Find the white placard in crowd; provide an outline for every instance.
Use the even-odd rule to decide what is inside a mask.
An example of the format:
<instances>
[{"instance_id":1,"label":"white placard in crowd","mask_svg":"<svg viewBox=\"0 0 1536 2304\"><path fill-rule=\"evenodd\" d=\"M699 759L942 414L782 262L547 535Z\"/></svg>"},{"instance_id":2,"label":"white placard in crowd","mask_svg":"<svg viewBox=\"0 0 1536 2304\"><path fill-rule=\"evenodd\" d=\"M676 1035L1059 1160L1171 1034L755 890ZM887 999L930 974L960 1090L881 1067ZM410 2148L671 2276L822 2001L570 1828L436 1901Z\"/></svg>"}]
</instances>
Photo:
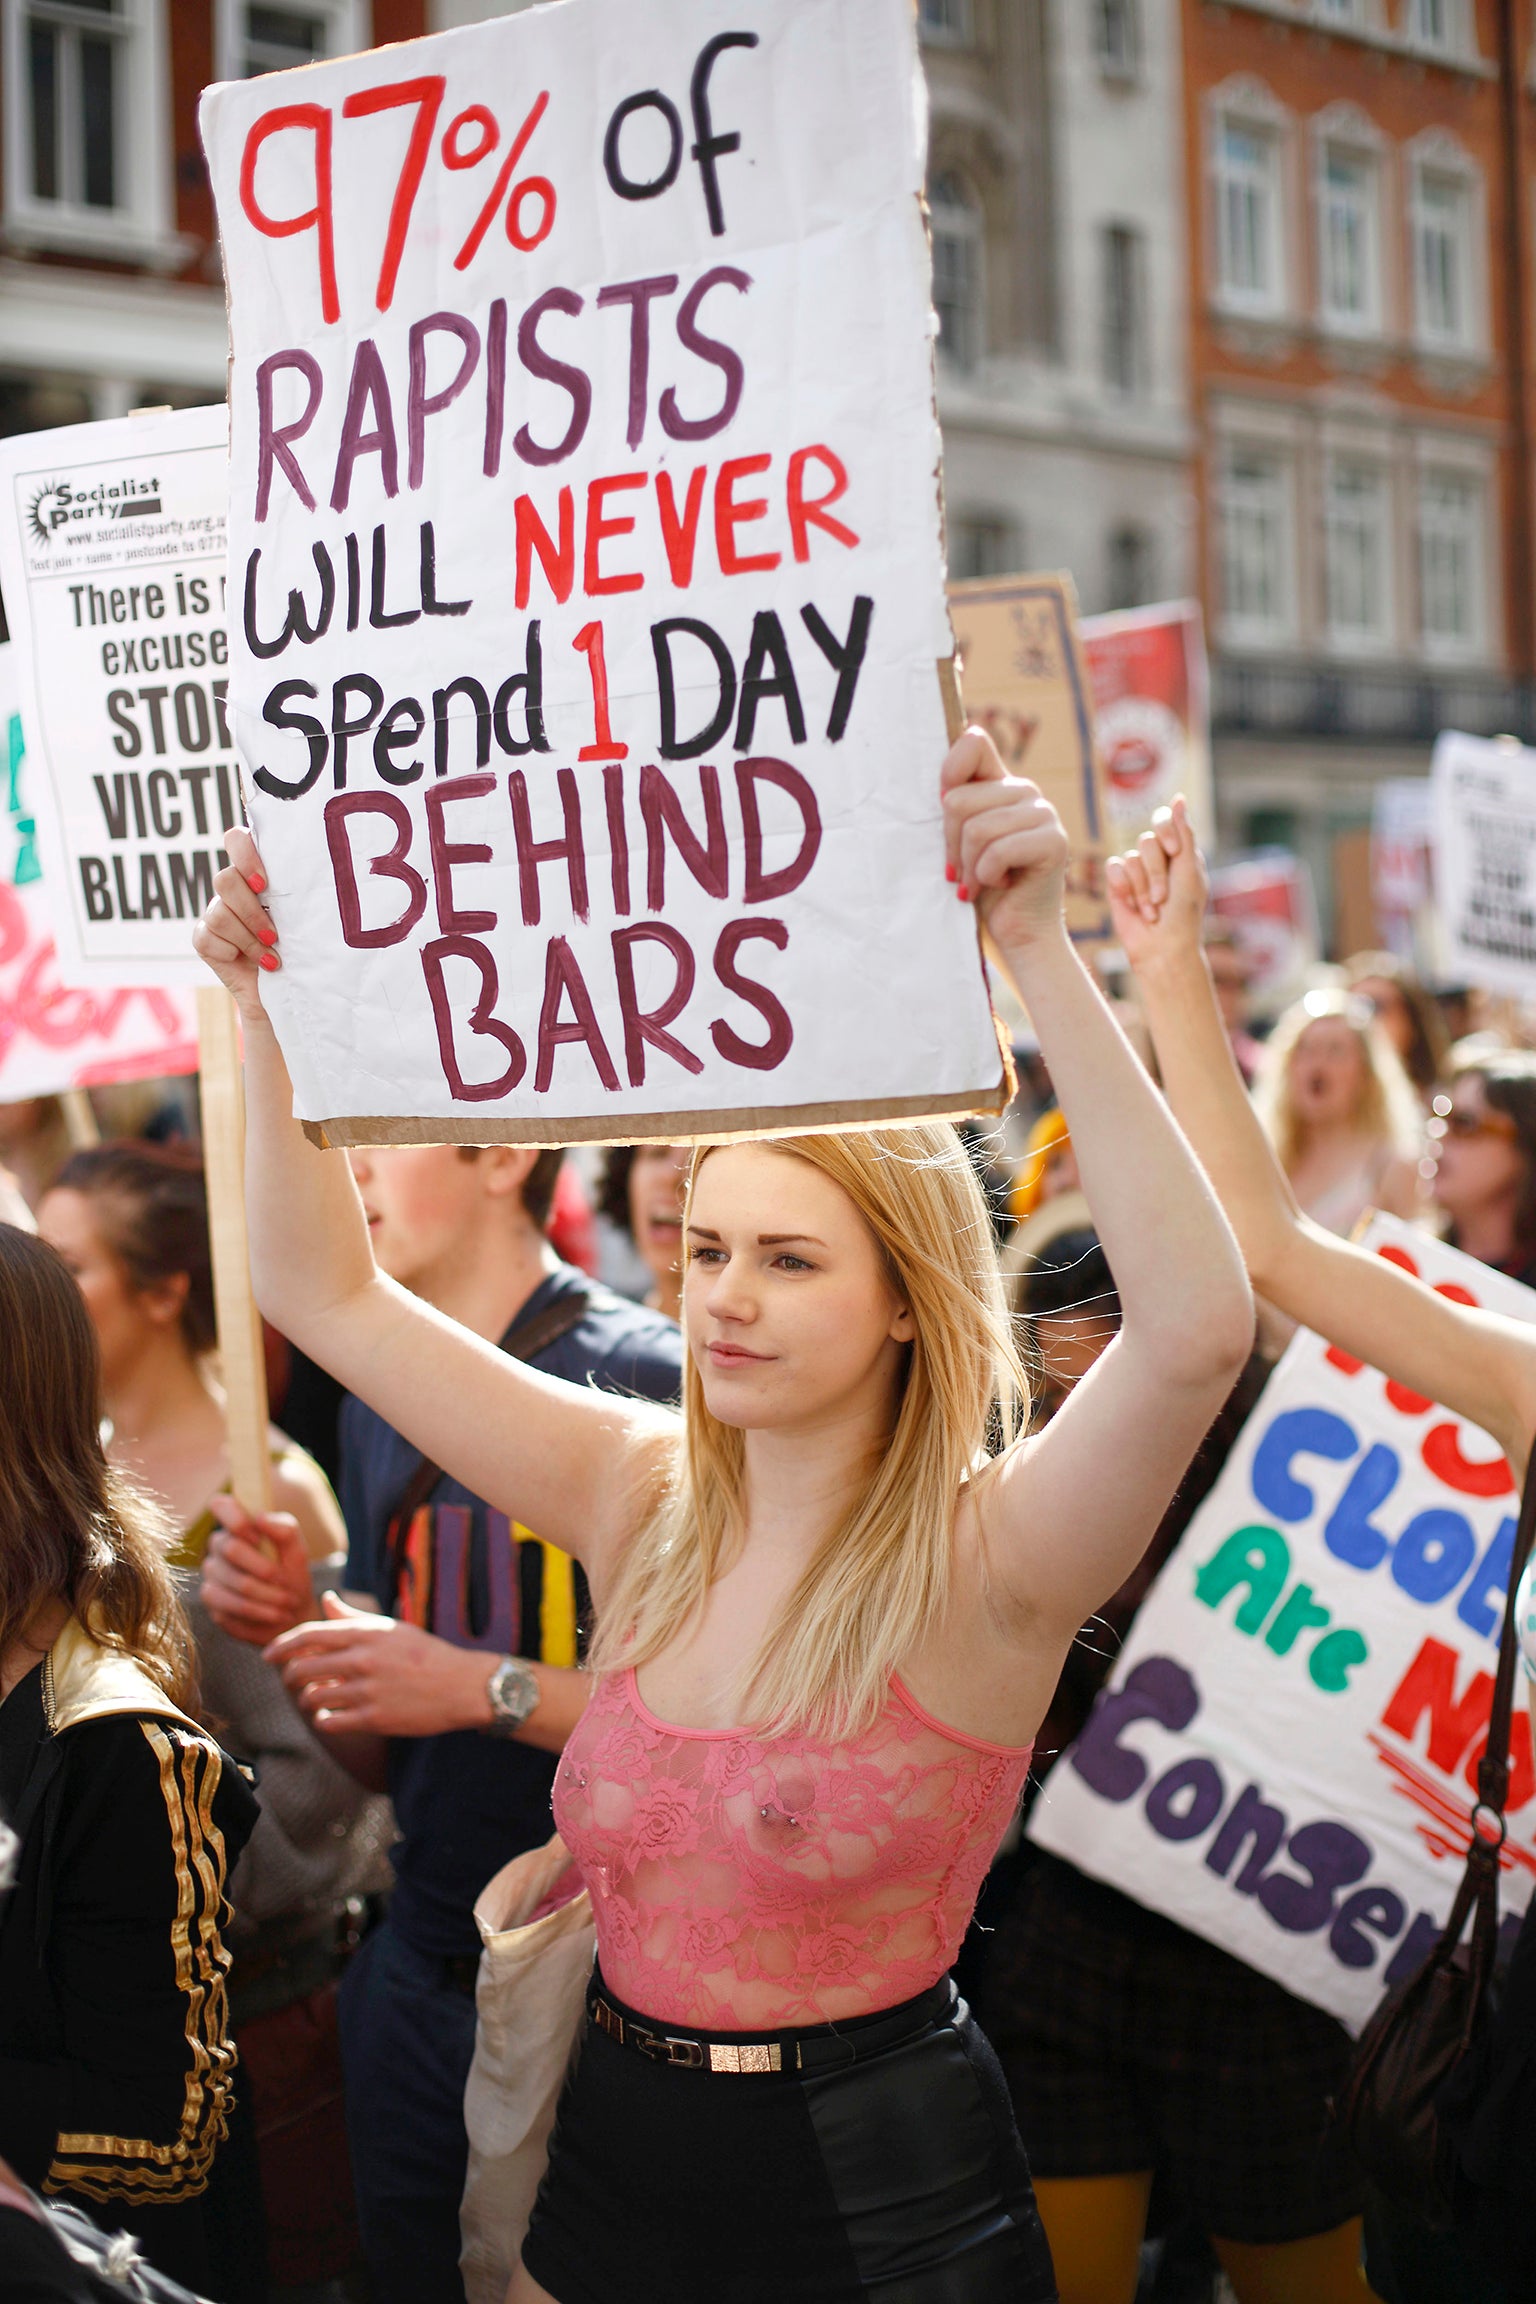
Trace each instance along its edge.
<instances>
[{"instance_id":1,"label":"white placard in crowd","mask_svg":"<svg viewBox=\"0 0 1536 2304\"><path fill-rule=\"evenodd\" d=\"M1443 927L1446 971L1451 979L1526 998L1536 994L1536 752L1509 739L1487 739L1447 732L1438 739L1432 759L1435 893Z\"/></svg>"},{"instance_id":2,"label":"white placard in crowd","mask_svg":"<svg viewBox=\"0 0 1536 2304\"><path fill-rule=\"evenodd\" d=\"M1183 600L1083 619L1080 632L1093 695L1095 724L1112 848L1127 846L1148 827L1155 812L1182 792L1188 801L1198 837L1208 846L1215 837L1209 730L1209 682L1202 613L1199 601Z\"/></svg>"},{"instance_id":3,"label":"white placard in crowd","mask_svg":"<svg viewBox=\"0 0 1536 2304\"><path fill-rule=\"evenodd\" d=\"M16 683L15 647L0 643L0 1104L106 1083L192 1071L198 1065L195 1022L190 994L161 987L69 986L62 980L53 934L54 909L46 898L30 794L32 775L25 753Z\"/></svg>"},{"instance_id":4,"label":"white placard in crowd","mask_svg":"<svg viewBox=\"0 0 1536 2304\"><path fill-rule=\"evenodd\" d=\"M232 321L231 712L286 958L270 998L303 1115L341 1141L417 1135L567 1140L976 1108L996 1102L1000 1069L971 915L946 885L936 779L946 740L936 662L947 655L923 188L925 103L910 0L751 0L724 21L712 0L569 0L510 18L204 95L202 118L223 239Z\"/></svg>"},{"instance_id":5,"label":"white placard in crowd","mask_svg":"<svg viewBox=\"0 0 1536 2304\"><path fill-rule=\"evenodd\" d=\"M1033 1840L1194 1930L1358 2030L1390 1983L1418 1964L1445 1920L1462 1872L1479 1755L1488 1720L1519 1498L1509 1468L1485 1434L1301 1331L1281 1359L1211 1493L1158 1578L1082 1735L1055 1768L1029 1826ZM1536 1318L1534 1293L1395 1220L1374 1217L1365 1241L1448 1295L1526 1320ZM1500 1891L1505 1915L1523 1912L1536 1876L1536 1785L1528 1713L1515 1712L1509 1826Z\"/></svg>"},{"instance_id":6,"label":"white placard in crowd","mask_svg":"<svg viewBox=\"0 0 1536 2304\"><path fill-rule=\"evenodd\" d=\"M227 415L221 404L21 435L0 444L0 584L16 651L30 790L59 960L69 983L194 985L208 977L191 952L191 934L222 858L222 832L239 814L238 778L226 714L227 648L224 614Z\"/></svg>"}]
</instances>

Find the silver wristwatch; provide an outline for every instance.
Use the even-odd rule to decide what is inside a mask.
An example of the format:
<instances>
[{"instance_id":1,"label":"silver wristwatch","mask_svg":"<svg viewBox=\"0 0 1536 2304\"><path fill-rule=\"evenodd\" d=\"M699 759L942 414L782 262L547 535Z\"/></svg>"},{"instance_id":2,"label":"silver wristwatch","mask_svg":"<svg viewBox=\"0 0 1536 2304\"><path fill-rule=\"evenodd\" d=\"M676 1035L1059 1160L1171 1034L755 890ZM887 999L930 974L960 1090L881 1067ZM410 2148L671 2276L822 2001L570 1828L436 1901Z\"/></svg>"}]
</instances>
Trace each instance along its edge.
<instances>
[{"instance_id":1,"label":"silver wristwatch","mask_svg":"<svg viewBox=\"0 0 1536 2304\"><path fill-rule=\"evenodd\" d=\"M538 1677L529 1664L519 1658L505 1657L498 1663L486 1684L493 1717L485 1732L493 1736L510 1737L526 1722L540 1701L541 1693Z\"/></svg>"}]
</instances>

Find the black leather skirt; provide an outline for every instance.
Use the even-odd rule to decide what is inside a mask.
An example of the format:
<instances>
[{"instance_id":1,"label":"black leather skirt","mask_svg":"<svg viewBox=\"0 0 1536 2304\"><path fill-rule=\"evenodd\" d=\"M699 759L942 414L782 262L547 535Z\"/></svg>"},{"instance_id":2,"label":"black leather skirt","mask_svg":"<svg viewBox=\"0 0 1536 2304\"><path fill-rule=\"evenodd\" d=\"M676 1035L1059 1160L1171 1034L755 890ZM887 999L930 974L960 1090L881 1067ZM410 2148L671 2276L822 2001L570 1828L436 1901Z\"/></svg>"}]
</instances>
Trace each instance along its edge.
<instances>
[{"instance_id":1,"label":"black leather skirt","mask_svg":"<svg viewBox=\"0 0 1536 2304\"><path fill-rule=\"evenodd\" d=\"M1056 2284L1006 2086L990 2048L948 1979L916 2000L866 2019L774 2035L689 2033L707 2048L779 2044L778 2071L714 2070L662 2060L591 2024L560 2108L549 2160L522 2254L528 2270L558 2304L964 2304L1055 2304ZM597 1978L593 1990L627 2026L660 2038L668 2029L624 2008Z\"/></svg>"}]
</instances>

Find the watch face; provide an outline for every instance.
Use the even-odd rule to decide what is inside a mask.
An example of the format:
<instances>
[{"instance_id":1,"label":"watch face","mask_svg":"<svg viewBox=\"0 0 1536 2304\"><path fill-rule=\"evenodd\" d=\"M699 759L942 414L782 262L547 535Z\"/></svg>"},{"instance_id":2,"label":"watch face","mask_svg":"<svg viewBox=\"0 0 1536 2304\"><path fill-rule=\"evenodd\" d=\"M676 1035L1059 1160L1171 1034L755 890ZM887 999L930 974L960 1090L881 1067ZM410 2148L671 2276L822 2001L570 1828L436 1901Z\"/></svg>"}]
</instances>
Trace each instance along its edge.
<instances>
[{"instance_id":1,"label":"watch face","mask_svg":"<svg viewBox=\"0 0 1536 2304\"><path fill-rule=\"evenodd\" d=\"M492 1706L499 1718L515 1725L520 1724L533 1710L538 1700L537 1679L526 1667L513 1659L503 1662L491 1679L489 1690Z\"/></svg>"}]
</instances>

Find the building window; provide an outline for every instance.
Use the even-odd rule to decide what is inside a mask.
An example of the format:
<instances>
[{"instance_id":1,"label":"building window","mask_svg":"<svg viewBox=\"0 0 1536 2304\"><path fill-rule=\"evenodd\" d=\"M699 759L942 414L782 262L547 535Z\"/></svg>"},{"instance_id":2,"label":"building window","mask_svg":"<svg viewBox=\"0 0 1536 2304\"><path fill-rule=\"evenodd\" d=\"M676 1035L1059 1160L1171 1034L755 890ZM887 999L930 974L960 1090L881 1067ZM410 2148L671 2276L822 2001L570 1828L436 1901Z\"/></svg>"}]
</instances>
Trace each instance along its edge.
<instances>
[{"instance_id":1,"label":"building window","mask_svg":"<svg viewBox=\"0 0 1536 2304\"><path fill-rule=\"evenodd\" d=\"M1332 463L1327 474L1324 527L1324 567L1327 622L1330 639L1338 646L1379 647L1391 638L1391 589L1390 502L1385 472L1375 465L1339 460Z\"/></svg>"},{"instance_id":2,"label":"building window","mask_svg":"<svg viewBox=\"0 0 1536 2304\"><path fill-rule=\"evenodd\" d=\"M982 260L982 220L978 204L964 181L950 170L934 178L929 195L933 261L933 298L938 321L940 349L960 368L973 367L984 347Z\"/></svg>"},{"instance_id":3,"label":"building window","mask_svg":"<svg viewBox=\"0 0 1536 2304\"><path fill-rule=\"evenodd\" d=\"M1417 510L1420 629L1427 653L1458 656L1476 652L1482 641L1481 578L1483 559L1483 492L1477 479L1459 472L1423 472L1419 481Z\"/></svg>"},{"instance_id":4,"label":"building window","mask_svg":"<svg viewBox=\"0 0 1536 2304\"><path fill-rule=\"evenodd\" d=\"M152 263L181 262L188 251L172 230L168 67L163 0L11 0L4 6L0 82L3 111L5 224L8 238L16 245L49 247Z\"/></svg>"},{"instance_id":5,"label":"building window","mask_svg":"<svg viewBox=\"0 0 1536 2304\"><path fill-rule=\"evenodd\" d=\"M1106 76L1121 79L1135 79L1140 67L1140 30L1137 0L1098 0L1095 9L1095 43L1100 66Z\"/></svg>"},{"instance_id":6,"label":"building window","mask_svg":"<svg viewBox=\"0 0 1536 2304\"><path fill-rule=\"evenodd\" d=\"M1408 38L1418 47L1443 54L1460 54L1466 45L1466 14L1463 0L1410 0L1407 21Z\"/></svg>"},{"instance_id":7,"label":"building window","mask_svg":"<svg viewBox=\"0 0 1536 2304\"><path fill-rule=\"evenodd\" d=\"M1326 25L1335 25L1343 27L1359 27L1365 18L1362 0L1314 0L1314 13L1317 19Z\"/></svg>"},{"instance_id":8,"label":"building window","mask_svg":"<svg viewBox=\"0 0 1536 2304\"><path fill-rule=\"evenodd\" d=\"M948 552L950 578L955 581L1005 576L1017 572L1023 556L1017 543L1015 527L1007 518L990 514L960 514L949 523Z\"/></svg>"},{"instance_id":9,"label":"building window","mask_svg":"<svg viewBox=\"0 0 1536 2304\"><path fill-rule=\"evenodd\" d=\"M1254 310L1276 310L1282 301L1280 155L1278 139L1272 130L1243 119L1225 116L1217 124L1215 177L1218 280L1223 300L1236 307Z\"/></svg>"},{"instance_id":10,"label":"building window","mask_svg":"<svg viewBox=\"0 0 1536 2304\"><path fill-rule=\"evenodd\" d=\"M1112 611L1128 610L1148 604L1155 596L1153 539L1146 529L1131 523L1113 529L1107 542L1107 606Z\"/></svg>"},{"instance_id":11,"label":"building window","mask_svg":"<svg viewBox=\"0 0 1536 2304\"><path fill-rule=\"evenodd\" d=\"M1326 321L1337 327L1363 332L1380 324L1380 292L1378 174L1373 158L1342 145L1329 142L1322 155L1319 200L1319 280L1321 312Z\"/></svg>"},{"instance_id":12,"label":"building window","mask_svg":"<svg viewBox=\"0 0 1536 2304\"><path fill-rule=\"evenodd\" d=\"M215 0L219 75L223 79L247 78L356 52L370 45L371 33L369 0L298 0L298 4L262 4L262 0Z\"/></svg>"},{"instance_id":13,"label":"building window","mask_svg":"<svg viewBox=\"0 0 1536 2304\"><path fill-rule=\"evenodd\" d=\"M1292 622L1292 515L1290 470L1284 458L1262 449L1235 448L1228 454L1220 486L1223 621L1231 640L1273 643L1288 636Z\"/></svg>"},{"instance_id":14,"label":"building window","mask_svg":"<svg viewBox=\"0 0 1536 2304\"><path fill-rule=\"evenodd\" d=\"M1467 349L1473 343L1474 213L1472 186L1463 174L1423 165L1416 173L1413 218L1415 304L1418 339L1428 346Z\"/></svg>"},{"instance_id":15,"label":"building window","mask_svg":"<svg viewBox=\"0 0 1536 2304\"><path fill-rule=\"evenodd\" d=\"M30 144L30 193L37 201L107 212L125 206L123 145L129 52L135 28L125 10L110 0L97 7L86 0L32 0L25 10L25 65Z\"/></svg>"},{"instance_id":16,"label":"building window","mask_svg":"<svg viewBox=\"0 0 1536 2304\"><path fill-rule=\"evenodd\" d=\"M1101 232L1101 360L1103 379L1110 389L1125 395L1139 395L1146 383L1144 238L1139 229L1123 224L1110 224Z\"/></svg>"},{"instance_id":17,"label":"building window","mask_svg":"<svg viewBox=\"0 0 1536 2304\"><path fill-rule=\"evenodd\" d=\"M919 0L918 19L922 39L930 45L963 46L970 44L973 36L972 14L970 0Z\"/></svg>"}]
</instances>

